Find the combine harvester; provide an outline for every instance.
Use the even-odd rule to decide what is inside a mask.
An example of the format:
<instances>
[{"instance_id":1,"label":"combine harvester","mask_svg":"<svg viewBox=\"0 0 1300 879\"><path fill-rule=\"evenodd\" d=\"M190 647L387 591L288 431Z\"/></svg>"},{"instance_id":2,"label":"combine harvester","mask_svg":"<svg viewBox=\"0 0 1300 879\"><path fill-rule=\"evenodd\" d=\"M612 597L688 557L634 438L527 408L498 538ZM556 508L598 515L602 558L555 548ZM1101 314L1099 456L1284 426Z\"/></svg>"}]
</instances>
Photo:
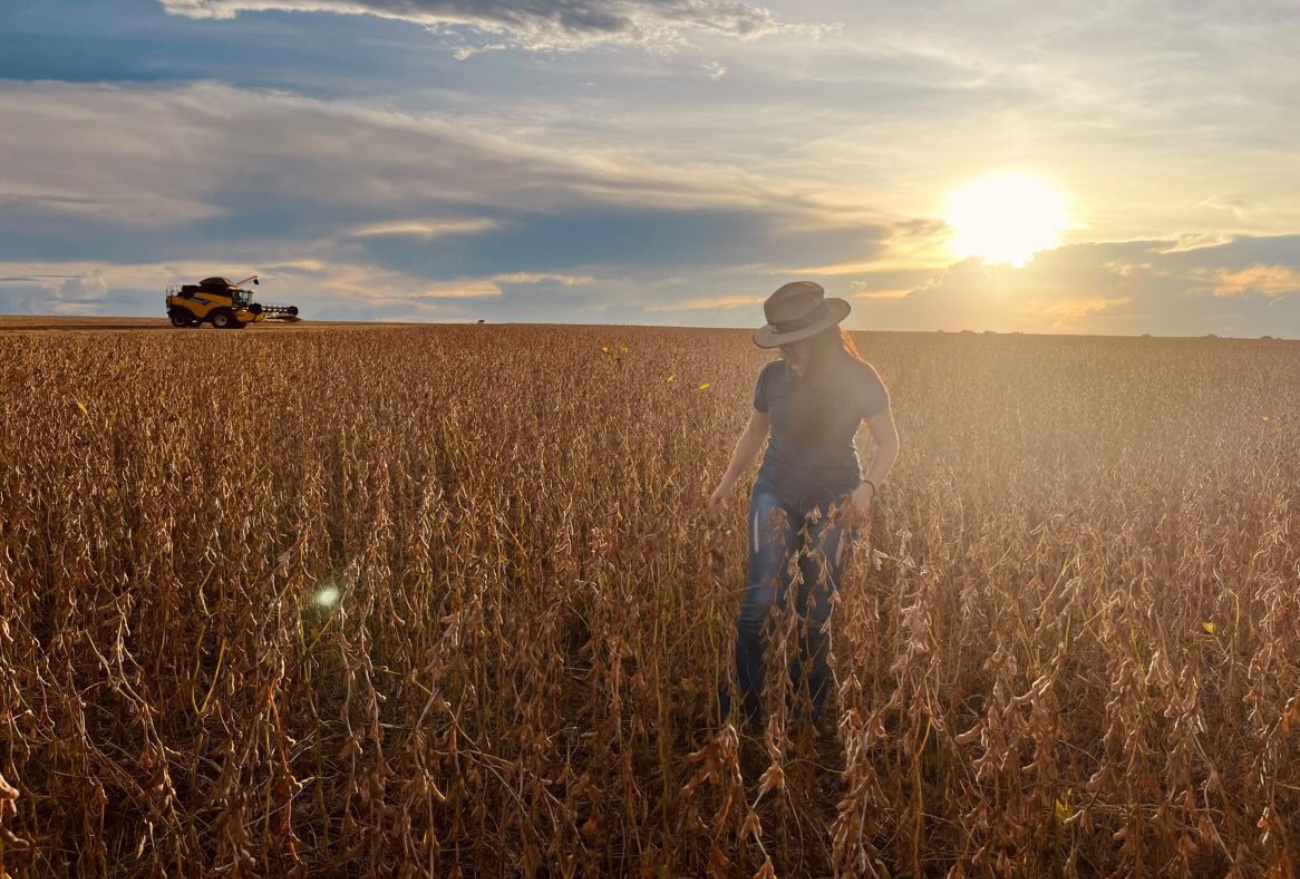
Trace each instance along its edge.
<instances>
[{"instance_id":1,"label":"combine harvester","mask_svg":"<svg viewBox=\"0 0 1300 879\"><path fill-rule=\"evenodd\" d=\"M219 329L241 329L251 323L269 320L291 322L300 321L297 306L268 305L253 301L253 293L241 286L251 281L255 286L261 282L256 275L234 283L223 277L209 277L196 285L168 286L165 301L168 316L175 327L198 327L207 322Z\"/></svg>"}]
</instances>

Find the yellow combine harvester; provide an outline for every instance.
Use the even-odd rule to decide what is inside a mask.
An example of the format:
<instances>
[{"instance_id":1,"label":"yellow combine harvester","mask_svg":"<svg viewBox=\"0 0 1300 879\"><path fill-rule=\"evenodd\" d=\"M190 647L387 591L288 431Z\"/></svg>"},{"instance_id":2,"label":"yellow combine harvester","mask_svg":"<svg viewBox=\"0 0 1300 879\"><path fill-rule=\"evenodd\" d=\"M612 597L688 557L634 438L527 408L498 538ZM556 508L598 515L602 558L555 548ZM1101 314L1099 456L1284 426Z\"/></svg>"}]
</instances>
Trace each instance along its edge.
<instances>
[{"instance_id":1,"label":"yellow combine harvester","mask_svg":"<svg viewBox=\"0 0 1300 879\"><path fill-rule=\"evenodd\" d=\"M253 293L242 286L251 281L255 286L260 283L256 275L236 283L222 277L207 278L196 285L183 285L179 288L168 287L165 300L168 316L175 327L197 327L207 322L219 329L241 329L251 323L269 320L296 322L300 320L297 306L267 305L253 301Z\"/></svg>"}]
</instances>

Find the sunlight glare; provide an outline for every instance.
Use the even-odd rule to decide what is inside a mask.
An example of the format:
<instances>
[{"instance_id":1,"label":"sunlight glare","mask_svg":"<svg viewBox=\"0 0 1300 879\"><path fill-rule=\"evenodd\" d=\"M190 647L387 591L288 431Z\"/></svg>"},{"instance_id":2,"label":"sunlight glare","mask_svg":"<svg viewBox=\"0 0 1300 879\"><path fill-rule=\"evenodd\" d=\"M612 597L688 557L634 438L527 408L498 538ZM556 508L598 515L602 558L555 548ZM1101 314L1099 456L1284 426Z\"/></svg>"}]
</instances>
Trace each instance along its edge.
<instances>
[{"instance_id":1,"label":"sunlight glare","mask_svg":"<svg viewBox=\"0 0 1300 879\"><path fill-rule=\"evenodd\" d=\"M986 263L1007 263L1018 268L1027 263L1038 251L1052 249L1058 245L1062 231L1070 225L1062 196L1037 178L1024 173L1009 173L985 176L961 188L950 198L945 217L954 234L949 243L950 251L961 260L975 255Z\"/></svg>"}]
</instances>

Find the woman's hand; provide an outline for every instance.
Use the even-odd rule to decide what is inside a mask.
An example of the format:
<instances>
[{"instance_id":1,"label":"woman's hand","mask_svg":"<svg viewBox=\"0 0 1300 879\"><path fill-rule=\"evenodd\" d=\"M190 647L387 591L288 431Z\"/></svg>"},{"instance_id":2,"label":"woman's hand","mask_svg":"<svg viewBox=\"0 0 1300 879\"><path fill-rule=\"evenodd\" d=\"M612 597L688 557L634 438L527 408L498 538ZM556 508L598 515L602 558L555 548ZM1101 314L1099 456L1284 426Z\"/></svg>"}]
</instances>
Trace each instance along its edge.
<instances>
[{"instance_id":1,"label":"woman's hand","mask_svg":"<svg viewBox=\"0 0 1300 879\"><path fill-rule=\"evenodd\" d=\"M871 527L875 497L875 489L870 482L864 481L851 493L852 506L854 515L863 532L868 532Z\"/></svg>"},{"instance_id":2,"label":"woman's hand","mask_svg":"<svg viewBox=\"0 0 1300 879\"><path fill-rule=\"evenodd\" d=\"M708 501L708 508L709 512L716 516L719 516L731 500L734 494L735 487L734 483L724 479L713 492Z\"/></svg>"}]
</instances>

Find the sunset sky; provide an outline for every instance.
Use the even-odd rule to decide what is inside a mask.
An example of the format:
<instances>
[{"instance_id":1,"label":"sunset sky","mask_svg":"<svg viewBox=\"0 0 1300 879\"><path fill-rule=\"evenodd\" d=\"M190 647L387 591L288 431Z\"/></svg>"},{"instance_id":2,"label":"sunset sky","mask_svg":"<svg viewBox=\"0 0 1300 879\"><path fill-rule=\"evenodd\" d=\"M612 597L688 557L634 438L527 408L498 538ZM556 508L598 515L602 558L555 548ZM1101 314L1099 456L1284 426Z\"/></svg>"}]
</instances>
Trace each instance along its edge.
<instances>
[{"instance_id":1,"label":"sunset sky","mask_svg":"<svg viewBox=\"0 0 1300 879\"><path fill-rule=\"evenodd\" d=\"M1149 2L777 0L761 6L725 0L5 0L0 15L0 314L163 315L163 287L209 275L261 275L260 299L298 303L307 319L543 321L757 327L764 297L787 280L812 279L853 303L848 328L1300 337L1300 19L1292 2Z\"/></svg>"}]
</instances>

